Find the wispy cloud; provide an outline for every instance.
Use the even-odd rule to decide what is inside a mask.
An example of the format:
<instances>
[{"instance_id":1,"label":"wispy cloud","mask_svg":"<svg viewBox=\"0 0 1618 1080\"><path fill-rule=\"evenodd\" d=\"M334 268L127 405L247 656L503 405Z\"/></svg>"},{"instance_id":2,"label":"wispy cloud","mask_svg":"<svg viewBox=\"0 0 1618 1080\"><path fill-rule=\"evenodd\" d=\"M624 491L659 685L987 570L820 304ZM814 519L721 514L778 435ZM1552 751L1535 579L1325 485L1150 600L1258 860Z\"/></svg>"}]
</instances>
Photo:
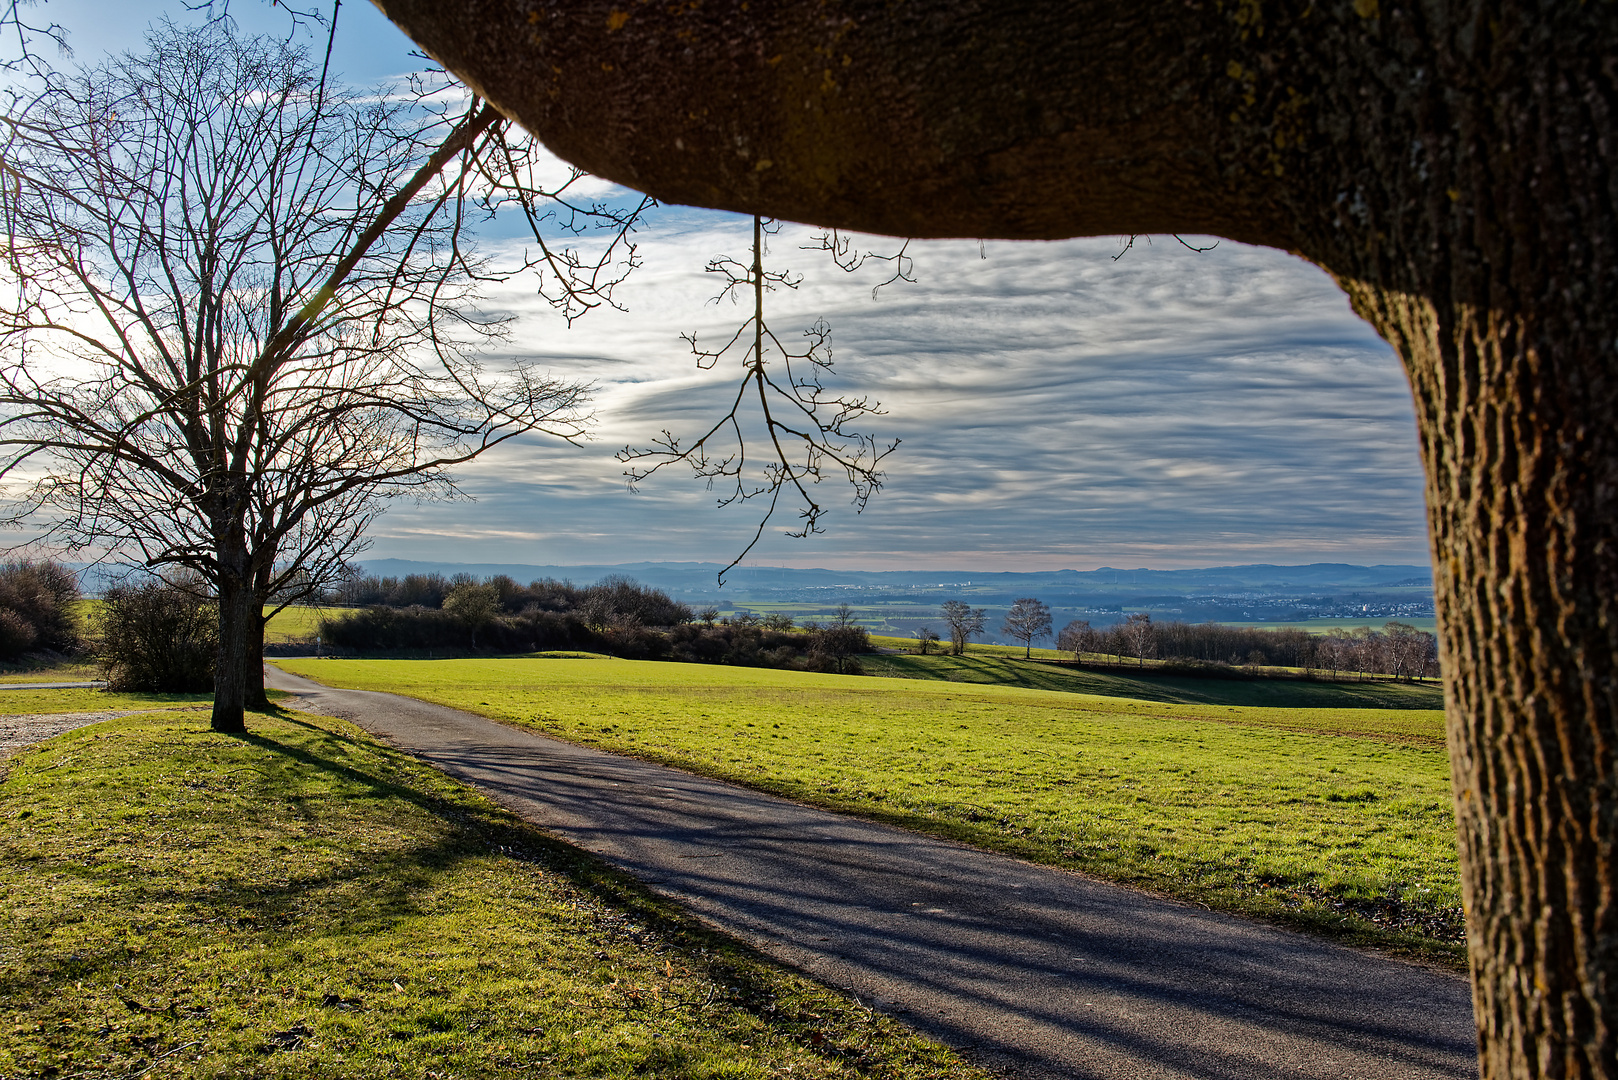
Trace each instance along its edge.
<instances>
[{"instance_id":1,"label":"wispy cloud","mask_svg":"<svg viewBox=\"0 0 1618 1080\"><path fill-rule=\"evenodd\" d=\"M1245 561L1421 562L1427 557L1419 465L1409 393L1396 360L1322 271L1283 253L1230 244L1197 254L1168 239L1139 243L1119 260L1117 239L1038 243L913 243L919 281L869 293L875 277L839 274L824 254L798 250L814 230L791 225L771 241L773 263L805 273L800 289L771 296L772 324L784 337L823 317L832 324L840 380L886 405L873 430L904 441L888 465L888 485L863 515L833 513L828 534L805 541L771 537L755 553L759 563L1030 568L1128 563L1173 566ZM513 350L599 384L597 440L579 449L531 439L465 471L463 481L477 503L396 507L377 527L374 555L473 561L606 562L648 559L729 559L751 533L750 509L716 512L700 482L670 472L629 493L611 452L626 444L644 445L663 428L691 435L722 409L739 369L697 371L679 333L718 338L746 317L743 307L708 302L717 284L700 269L716 253L745 254L747 220L678 210L643 235L644 269L621 295L629 312L596 312L568 331L514 287L499 301L523 318Z\"/></svg>"}]
</instances>

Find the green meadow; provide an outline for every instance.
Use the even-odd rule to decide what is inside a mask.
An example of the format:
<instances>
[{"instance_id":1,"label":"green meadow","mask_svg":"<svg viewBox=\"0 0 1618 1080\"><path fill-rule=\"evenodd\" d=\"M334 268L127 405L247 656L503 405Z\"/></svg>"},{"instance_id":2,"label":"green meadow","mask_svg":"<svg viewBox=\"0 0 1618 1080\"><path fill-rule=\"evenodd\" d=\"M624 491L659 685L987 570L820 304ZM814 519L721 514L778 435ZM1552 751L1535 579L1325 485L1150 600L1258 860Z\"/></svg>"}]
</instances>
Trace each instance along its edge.
<instances>
[{"instance_id":1,"label":"green meadow","mask_svg":"<svg viewBox=\"0 0 1618 1080\"><path fill-rule=\"evenodd\" d=\"M0 685L22 683L47 682L80 682L100 679L102 675L99 665L89 660L71 659L57 662L23 663L0 665Z\"/></svg>"},{"instance_id":2,"label":"green meadow","mask_svg":"<svg viewBox=\"0 0 1618 1080\"><path fill-rule=\"evenodd\" d=\"M287 660L281 666L331 685L402 692L581 742L656 760L823 806L944 836L1219 908L1459 965L1464 960L1449 781L1441 712L1418 709L1276 707L1138 700L1016 686L820 675L759 669L540 656L531 658L429 661Z\"/></svg>"},{"instance_id":3,"label":"green meadow","mask_svg":"<svg viewBox=\"0 0 1618 1080\"><path fill-rule=\"evenodd\" d=\"M275 712L251 715L248 737L215 735L198 716L144 715L92 725L37 745L0 766L0 1016L0 1077L502 1077L877 1078L881 1080L988 1079L952 1053L708 930L587 855L532 830L475 793L337 720Z\"/></svg>"}]
</instances>

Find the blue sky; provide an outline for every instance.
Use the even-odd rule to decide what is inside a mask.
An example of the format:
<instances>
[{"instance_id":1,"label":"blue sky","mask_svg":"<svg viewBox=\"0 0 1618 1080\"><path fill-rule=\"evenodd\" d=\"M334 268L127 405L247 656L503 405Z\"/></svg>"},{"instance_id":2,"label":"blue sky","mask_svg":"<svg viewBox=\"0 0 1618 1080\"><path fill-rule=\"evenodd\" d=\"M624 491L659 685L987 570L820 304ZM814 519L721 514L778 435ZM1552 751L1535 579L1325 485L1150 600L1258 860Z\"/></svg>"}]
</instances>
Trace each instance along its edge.
<instances>
[{"instance_id":1,"label":"blue sky","mask_svg":"<svg viewBox=\"0 0 1618 1080\"><path fill-rule=\"evenodd\" d=\"M800 245L816 231L789 225L771 244L773 264L805 275L801 289L772 297L771 322L784 338L822 317L832 325L839 377L886 408L867 428L903 443L887 463L887 486L858 517L828 480L826 534L799 541L768 533L747 561L760 565L1021 570L1115 566L1183 567L1255 562L1426 563L1427 546L1412 405L1398 362L1321 270L1282 252L1225 243L1199 254L1164 236L1138 241L1121 259L1118 236L1049 243L938 241L912 244L917 282L889 287L872 299L870 274L845 275ZM640 235L645 265L620 295L628 312L596 311L570 329L515 285L490 299L520 319L511 351L598 383L596 438L578 448L530 438L464 469L462 486L476 500L434 505L398 501L373 531L372 557L555 564L675 560L729 561L752 534L751 507L717 511L701 482L673 472L628 491L613 451L645 443L660 430L699 431L738 370L696 371L679 333L719 334L745 317L741 309L706 303L715 289L701 269L714 254L745 255L749 222L731 215L666 207ZM367 3L342 5L334 66L360 84L410 69L409 43ZM164 5L52 0L44 10L68 28L79 60L91 61L108 48L133 48ZM246 26L284 33L287 18L264 3L236 1L231 10Z\"/></svg>"}]
</instances>

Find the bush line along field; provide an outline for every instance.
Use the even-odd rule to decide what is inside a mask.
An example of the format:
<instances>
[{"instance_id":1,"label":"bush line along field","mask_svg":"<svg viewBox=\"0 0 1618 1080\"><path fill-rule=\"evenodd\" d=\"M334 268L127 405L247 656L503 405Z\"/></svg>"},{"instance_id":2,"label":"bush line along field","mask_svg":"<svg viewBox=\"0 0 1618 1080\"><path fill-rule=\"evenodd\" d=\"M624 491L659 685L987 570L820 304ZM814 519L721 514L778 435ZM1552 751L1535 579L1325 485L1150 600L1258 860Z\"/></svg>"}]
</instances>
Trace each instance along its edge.
<instances>
[{"instance_id":1,"label":"bush line along field","mask_svg":"<svg viewBox=\"0 0 1618 1080\"><path fill-rule=\"evenodd\" d=\"M281 666L331 685L401 692L582 742L675 765L823 806L924 831L1220 908L1458 965L1464 960L1451 802L1441 712L1423 710L1264 708L1135 701L1001 686L907 681L605 659L517 658L437 661L288 660Z\"/></svg>"},{"instance_id":2,"label":"bush line along field","mask_svg":"<svg viewBox=\"0 0 1618 1080\"><path fill-rule=\"evenodd\" d=\"M245 738L213 734L200 720L148 715L90 725L13 757L0 788L0 916L9 932L0 942L0 1077L400 1077L497 1076L755 1078L988 1078L947 1051L708 930L586 855L530 829L480 796L337 720L294 714L256 714ZM97 695L80 690L79 710L95 709Z\"/></svg>"}]
</instances>

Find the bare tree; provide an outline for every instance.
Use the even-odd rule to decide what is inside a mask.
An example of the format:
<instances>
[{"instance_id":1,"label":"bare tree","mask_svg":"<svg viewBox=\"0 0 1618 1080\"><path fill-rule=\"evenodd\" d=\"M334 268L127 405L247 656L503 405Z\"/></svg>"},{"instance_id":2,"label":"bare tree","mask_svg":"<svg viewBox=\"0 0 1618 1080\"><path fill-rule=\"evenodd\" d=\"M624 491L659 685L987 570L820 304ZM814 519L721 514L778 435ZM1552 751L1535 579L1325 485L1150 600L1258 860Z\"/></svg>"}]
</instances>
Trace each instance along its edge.
<instances>
[{"instance_id":1,"label":"bare tree","mask_svg":"<svg viewBox=\"0 0 1618 1080\"><path fill-rule=\"evenodd\" d=\"M1414 626L1391 620L1384 625L1383 634L1385 658L1384 665L1386 673L1397 679L1402 677L1409 681L1420 674L1425 664L1426 652L1426 642Z\"/></svg>"},{"instance_id":2,"label":"bare tree","mask_svg":"<svg viewBox=\"0 0 1618 1080\"><path fill-rule=\"evenodd\" d=\"M1076 661L1082 659L1083 652L1094 652L1097 647L1097 634L1088 620L1072 620L1057 634L1057 649L1065 651L1071 651Z\"/></svg>"},{"instance_id":3,"label":"bare tree","mask_svg":"<svg viewBox=\"0 0 1618 1080\"><path fill-rule=\"evenodd\" d=\"M1153 650L1155 643L1155 628L1147 612L1129 614L1121 625L1121 634L1130 651L1137 658L1138 666L1144 667L1144 661Z\"/></svg>"},{"instance_id":4,"label":"bare tree","mask_svg":"<svg viewBox=\"0 0 1618 1080\"><path fill-rule=\"evenodd\" d=\"M939 635L929 627L920 627L914 633L914 637L918 640L919 650L922 655L929 655L931 646L939 640Z\"/></svg>"},{"instance_id":5,"label":"bare tree","mask_svg":"<svg viewBox=\"0 0 1618 1080\"><path fill-rule=\"evenodd\" d=\"M1050 609L1044 602L1034 598L1019 598L1014 601L1003 623L1002 631L1017 640L1023 641L1025 645L1025 658L1031 656L1031 641L1049 635L1052 625Z\"/></svg>"},{"instance_id":6,"label":"bare tree","mask_svg":"<svg viewBox=\"0 0 1618 1080\"><path fill-rule=\"evenodd\" d=\"M1332 678L1336 679L1338 671L1346 667L1351 660L1353 644L1350 638L1340 630L1333 630L1322 637L1319 649L1319 656L1323 667L1329 667L1332 672Z\"/></svg>"},{"instance_id":7,"label":"bare tree","mask_svg":"<svg viewBox=\"0 0 1618 1080\"><path fill-rule=\"evenodd\" d=\"M240 731L262 644L263 604L298 580L318 584L335 576L388 496L454 492L449 469L528 431L575 439L585 429L587 389L517 361L491 371L478 356L504 344L507 321L479 310L480 288L515 271L534 271L541 292L570 318L604 301L636 258L622 237L638 212L570 202L568 184L547 191L536 179L542 151L486 103L428 75L385 93L362 94L331 85L303 52L283 42L238 37L224 19L191 30L164 23L150 34L145 51L48 81L31 100L16 99L5 121L7 182L0 191L14 290L0 306L0 467L17 497L17 517L31 516L59 546L135 554L150 567L190 567L218 593L220 644L213 727ZM467 241L472 221L503 210L533 226L535 249L512 266L495 267ZM555 244L560 225L615 229L589 256Z\"/></svg>"},{"instance_id":8,"label":"bare tree","mask_svg":"<svg viewBox=\"0 0 1618 1080\"><path fill-rule=\"evenodd\" d=\"M949 630L952 655L962 655L971 637L982 632L986 618L986 608L971 608L966 602L959 600L950 600L941 605L941 615Z\"/></svg>"}]
</instances>

